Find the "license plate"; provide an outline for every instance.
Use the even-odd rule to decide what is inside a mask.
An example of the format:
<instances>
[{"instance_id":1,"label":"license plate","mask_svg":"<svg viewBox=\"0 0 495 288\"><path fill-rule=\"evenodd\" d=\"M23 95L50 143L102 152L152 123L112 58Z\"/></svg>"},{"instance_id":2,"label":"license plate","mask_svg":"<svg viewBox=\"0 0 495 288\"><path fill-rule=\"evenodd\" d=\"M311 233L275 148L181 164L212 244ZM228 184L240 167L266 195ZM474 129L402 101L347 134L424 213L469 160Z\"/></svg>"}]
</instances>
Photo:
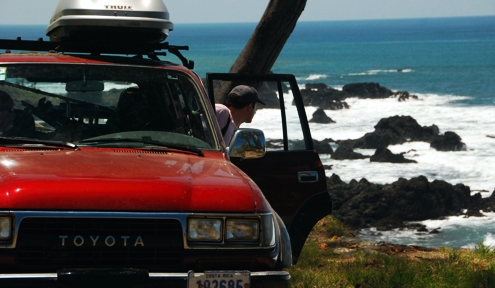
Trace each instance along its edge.
<instances>
[{"instance_id":1,"label":"license plate","mask_svg":"<svg viewBox=\"0 0 495 288\"><path fill-rule=\"evenodd\" d=\"M190 271L188 274L188 288L246 288L250 287L250 271L206 271L203 273L194 273L194 271Z\"/></svg>"}]
</instances>

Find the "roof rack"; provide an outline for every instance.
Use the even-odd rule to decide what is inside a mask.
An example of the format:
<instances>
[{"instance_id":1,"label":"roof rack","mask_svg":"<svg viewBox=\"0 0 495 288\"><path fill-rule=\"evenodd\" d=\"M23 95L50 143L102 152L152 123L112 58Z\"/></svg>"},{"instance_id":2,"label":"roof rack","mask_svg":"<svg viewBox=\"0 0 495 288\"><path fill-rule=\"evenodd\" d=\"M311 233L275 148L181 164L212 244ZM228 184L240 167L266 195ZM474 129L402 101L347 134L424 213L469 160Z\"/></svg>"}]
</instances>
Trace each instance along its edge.
<instances>
[{"instance_id":1,"label":"roof rack","mask_svg":"<svg viewBox=\"0 0 495 288\"><path fill-rule=\"evenodd\" d=\"M143 56L145 55L154 60L160 60L157 56L165 56L167 53L162 51L165 50L178 57L181 61L183 66L190 69L194 69L194 61L186 59L179 50L189 50L189 46L177 46L171 45L167 42L157 43L133 43L130 41L123 46L121 42L119 45L115 45L103 43L87 43L63 41L59 42L43 41L42 37L37 40L22 40L20 36L15 40L0 39L0 49L12 50L35 51L44 52L55 51L61 53L88 53L92 55L110 54L129 55L129 54Z\"/></svg>"}]
</instances>

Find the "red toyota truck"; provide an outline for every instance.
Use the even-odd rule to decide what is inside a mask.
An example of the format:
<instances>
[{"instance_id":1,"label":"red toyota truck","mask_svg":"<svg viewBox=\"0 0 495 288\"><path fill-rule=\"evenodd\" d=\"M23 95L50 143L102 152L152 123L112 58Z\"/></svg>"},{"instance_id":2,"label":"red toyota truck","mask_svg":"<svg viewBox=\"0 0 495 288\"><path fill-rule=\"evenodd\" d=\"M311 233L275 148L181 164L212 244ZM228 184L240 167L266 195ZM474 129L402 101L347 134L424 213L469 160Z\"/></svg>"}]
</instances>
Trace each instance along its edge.
<instances>
[{"instance_id":1,"label":"red toyota truck","mask_svg":"<svg viewBox=\"0 0 495 288\"><path fill-rule=\"evenodd\" d=\"M296 263L307 236L316 222L331 212L331 202L327 192L324 168L314 148L304 108L295 78L291 75L256 75L208 74L208 81L263 81L276 83L280 103L281 127L284 137L279 148L267 150L264 132L257 129L238 129L229 147L225 145L215 115L213 85L208 85L208 93L194 69L194 63L182 55L187 46L173 46L163 41L173 27L164 4L160 1L117 1L123 5L101 5L96 2L61 0L47 29L51 41L0 40L0 116L0 287L236 287L290 287L290 274L283 269ZM300 120L302 146L294 147L288 133L286 112L293 109ZM284 93L287 86L292 90L294 106L284 107ZM163 60L164 52L178 56L179 64Z\"/></svg>"}]
</instances>

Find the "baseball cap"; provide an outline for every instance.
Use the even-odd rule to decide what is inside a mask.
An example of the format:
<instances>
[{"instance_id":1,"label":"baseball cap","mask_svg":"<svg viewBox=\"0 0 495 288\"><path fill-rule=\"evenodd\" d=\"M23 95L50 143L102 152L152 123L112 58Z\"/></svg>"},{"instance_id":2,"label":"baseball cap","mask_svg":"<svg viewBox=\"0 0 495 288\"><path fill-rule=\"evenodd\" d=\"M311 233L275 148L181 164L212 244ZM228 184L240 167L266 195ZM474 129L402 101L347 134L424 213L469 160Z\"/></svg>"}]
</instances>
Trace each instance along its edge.
<instances>
[{"instance_id":1,"label":"baseball cap","mask_svg":"<svg viewBox=\"0 0 495 288\"><path fill-rule=\"evenodd\" d=\"M243 85L239 85L235 87L234 87L229 94L229 99L237 104L247 104L257 102L261 104L266 106L266 103L260 99L258 93L255 88L249 86Z\"/></svg>"}]
</instances>

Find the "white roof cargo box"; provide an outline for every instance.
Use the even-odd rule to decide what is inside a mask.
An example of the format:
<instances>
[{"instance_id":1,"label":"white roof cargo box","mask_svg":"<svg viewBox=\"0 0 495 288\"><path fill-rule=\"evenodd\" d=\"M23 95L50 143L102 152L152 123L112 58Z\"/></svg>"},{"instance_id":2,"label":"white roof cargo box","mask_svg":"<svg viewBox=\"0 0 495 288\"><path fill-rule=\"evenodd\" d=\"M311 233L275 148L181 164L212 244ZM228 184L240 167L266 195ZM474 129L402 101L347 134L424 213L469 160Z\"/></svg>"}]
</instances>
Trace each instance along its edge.
<instances>
[{"instance_id":1,"label":"white roof cargo box","mask_svg":"<svg viewBox=\"0 0 495 288\"><path fill-rule=\"evenodd\" d=\"M89 42L110 41L122 43L130 41L134 41L148 43L153 43L162 42L168 35L169 31L173 30L173 24L169 19L169 14L165 5L162 0L60 0L45 32L51 41Z\"/></svg>"}]
</instances>

